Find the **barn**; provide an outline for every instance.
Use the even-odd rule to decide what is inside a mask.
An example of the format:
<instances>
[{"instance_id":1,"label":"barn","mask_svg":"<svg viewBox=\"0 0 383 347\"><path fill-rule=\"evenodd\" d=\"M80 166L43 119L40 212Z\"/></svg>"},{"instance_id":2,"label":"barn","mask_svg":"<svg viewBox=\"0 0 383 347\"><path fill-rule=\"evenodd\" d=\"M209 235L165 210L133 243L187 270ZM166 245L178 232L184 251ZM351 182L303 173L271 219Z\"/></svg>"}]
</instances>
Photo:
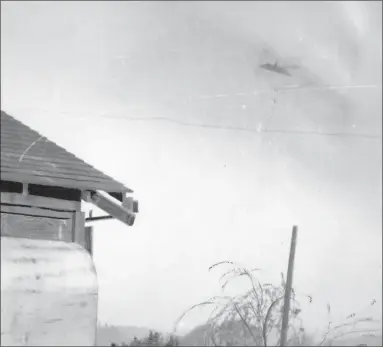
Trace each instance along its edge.
<instances>
[{"instance_id":1,"label":"barn","mask_svg":"<svg viewBox=\"0 0 383 347\"><path fill-rule=\"evenodd\" d=\"M1 314L1 345L14 346L61 346L86 346L95 345L97 314L97 277L91 255L92 249L91 238L85 226L86 217L81 207L83 201L93 204L105 212L108 218L115 218L129 226L133 226L139 203L132 198L133 191L122 184L91 166L5 112L1 111Z\"/></svg>"}]
</instances>

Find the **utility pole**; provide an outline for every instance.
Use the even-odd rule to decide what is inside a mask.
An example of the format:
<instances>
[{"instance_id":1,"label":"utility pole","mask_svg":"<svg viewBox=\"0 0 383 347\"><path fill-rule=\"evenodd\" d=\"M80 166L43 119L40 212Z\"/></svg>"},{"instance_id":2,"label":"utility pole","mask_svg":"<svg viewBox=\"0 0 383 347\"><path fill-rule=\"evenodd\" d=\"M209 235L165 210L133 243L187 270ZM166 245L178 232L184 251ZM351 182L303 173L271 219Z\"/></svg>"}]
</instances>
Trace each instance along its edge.
<instances>
[{"instance_id":1,"label":"utility pole","mask_svg":"<svg viewBox=\"0 0 383 347\"><path fill-rule=\"evenodd\" d=\"M285 290L284 297L284 305L283 312L281 333L280 344L281 347L286 347L287 332L288 333L289 320L290 304L292 288L293 276L294 265L296 245L297 239L297 226L293 226L289 258L287 274Z\"/></svg>"}]
</instances>

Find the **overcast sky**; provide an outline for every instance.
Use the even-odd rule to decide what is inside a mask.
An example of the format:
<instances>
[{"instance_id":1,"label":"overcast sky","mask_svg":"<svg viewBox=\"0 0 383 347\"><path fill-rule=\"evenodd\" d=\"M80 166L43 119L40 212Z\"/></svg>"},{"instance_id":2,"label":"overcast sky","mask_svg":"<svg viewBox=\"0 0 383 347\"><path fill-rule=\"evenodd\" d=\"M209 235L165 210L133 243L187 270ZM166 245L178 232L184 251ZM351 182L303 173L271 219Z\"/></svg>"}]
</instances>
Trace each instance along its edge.
<instances>
[{"instance_id":1,"label":"overcast sky","mask_svg":"<svg viewBox=\"0 0 383 347\"><path fill-rule=\"evenodd\" d=\"M261 279L278 282L280 271L286 271L291 229L295 223L299 228L294 284L297 292L313 295L314 301L310 306L302 299L306 325L313 329L326 326L326 303L332 304L333 321L341 322L352 312L381 317L382 266L382 141L382 2L139 2L19 2L1 3L1 99L3 109L134 190L142 209L132 229L114 221L99 222L95 227L95 258L100 284L99 320L111 324L134 325L169 330L184 309L219 292L218 275L206 271L213 262L231 260L262 269ZM280 75L260 68L265 63L288 65L291 76ZM193 315L185 321L184 330L199 322L200 315ZM371 308L370 303L375 297L379 302Z\"/></svg>"}]
</instances>

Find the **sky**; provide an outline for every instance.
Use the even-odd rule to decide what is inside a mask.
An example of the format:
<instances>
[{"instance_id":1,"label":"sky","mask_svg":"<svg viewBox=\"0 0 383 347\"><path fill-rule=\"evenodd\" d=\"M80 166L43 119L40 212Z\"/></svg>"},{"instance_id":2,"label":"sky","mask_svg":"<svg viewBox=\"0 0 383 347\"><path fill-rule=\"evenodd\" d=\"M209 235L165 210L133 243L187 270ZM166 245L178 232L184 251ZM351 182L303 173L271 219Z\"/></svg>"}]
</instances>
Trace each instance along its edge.
<instances>
[{"instance_id":1,"label":"sky","mask_svg":"<svg viewBox=\"0 0 383 347\"><path fill-rule=\"evenodd\" d=\"M301 296L305 325L313 331L327 325L327 303L331 304L333 321L344 322L347 315L354 313L380 318L382 313L382 139L382 2L209 2L159 2L142 1L120 2L27 2L1 2L1 108L135 191L141 209L133 228L116 221L106 221L95 224L94 255L99 281L99 319L101 323L142 326L169 331L177 319L187 308L220 292L219 272L208 272L208 267L217 261L230 260L261 269L259 275L262 281L279 281L280 272L286 272L292 225L299 226L293 285ZM187 317L180 329L185 331L200 323L204 313L198 312ZM260 68L267 63L289 67L290 77ZM240 282L232 290L244 291L247 284ZM313 296L313 303L308 305L305 295ZM375 297L377 304L369 305Z\"/></svg>"}]
</instances>

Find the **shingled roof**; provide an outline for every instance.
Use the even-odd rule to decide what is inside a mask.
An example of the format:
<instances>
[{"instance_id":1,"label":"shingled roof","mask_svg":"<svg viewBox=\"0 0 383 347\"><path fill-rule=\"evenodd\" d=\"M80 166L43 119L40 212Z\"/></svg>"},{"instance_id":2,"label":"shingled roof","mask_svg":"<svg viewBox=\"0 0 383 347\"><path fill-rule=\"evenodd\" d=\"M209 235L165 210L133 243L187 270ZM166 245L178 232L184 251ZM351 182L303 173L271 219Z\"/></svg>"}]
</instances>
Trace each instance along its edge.
<instances>
[{"instance_id":1,"label":"shingled roof","mask_svg":"<svg viewBox=\"0 0 383 347\"><path fill-rule=\"evenodd\" d=\"M40 134L1 110L1 180L14 181L23 183L27 183L95 191L101 190L111 194L118 194L132 192L132 190L93 167Z\"/></svg>"}]
</instances>

